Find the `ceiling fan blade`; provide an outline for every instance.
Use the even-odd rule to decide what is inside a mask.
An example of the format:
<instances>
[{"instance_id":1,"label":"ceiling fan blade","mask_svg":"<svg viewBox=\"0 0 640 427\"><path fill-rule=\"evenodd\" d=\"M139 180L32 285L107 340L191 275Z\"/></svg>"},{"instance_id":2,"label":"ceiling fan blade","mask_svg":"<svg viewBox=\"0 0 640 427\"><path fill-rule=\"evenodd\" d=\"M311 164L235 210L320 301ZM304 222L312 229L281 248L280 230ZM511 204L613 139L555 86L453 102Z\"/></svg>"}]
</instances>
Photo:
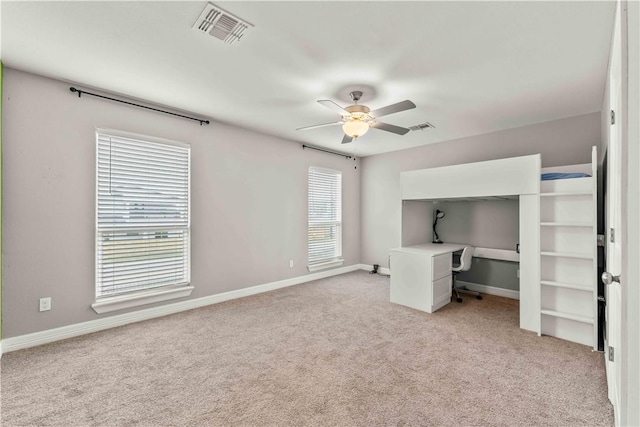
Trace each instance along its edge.
<instances>
[{"instance_id":1,"label":"ceiling fan blade","mask_svg":"<svg viewBox=\"0 0 640 427\"><path fill-rule=\"evenodd\" d=\"M304 127L298 128L295 130L306 130L318 128L327 126L340 125L344 123L345 122L340 121L338 122L334 122L321 124Z\"/></svg>"},{"instance_id":2,"label":"ceiling fan blade","mask_svg":"<svg viewBox=\"0 0 640 427\"><path fill-rule=\"evenodd\" d=\"M372 111L368 114L375 118L415 108L416 106L412 101L406 100L400 102L383 107Z\"/></svg>"},{"instance_id":3,"label":"ceiling fan blade","mask_svg":"<svg viewBox=\"0 0 640 427\"><path fill-rule=\"evenodd\" d=\"M404 135L410 131L410 129L381 122L376 122L371 124L370 123L370 127L390 132L401 135Z\"/></svg>"},{"instance_id":4,"label":"ceiling fan blade","mask_svg":"<svg viewBox=\"0 0 640 427\"><path fill-rule=\"evenodd\" d=\"M350 136L345 134L342 141L342 144L349 143L353 141L353 137Z\"/></svg>"},{"instance_id":5,"label":"ceiling fan blade","mask_svg":"<svg viewBox=\"0 0 640 427\"><path fill-rule=\"evenodd\" d=\"M326 107L342 115L349 115L350 113L331 100L318 100L317 102Z\"/></svg>"}]
</instances>

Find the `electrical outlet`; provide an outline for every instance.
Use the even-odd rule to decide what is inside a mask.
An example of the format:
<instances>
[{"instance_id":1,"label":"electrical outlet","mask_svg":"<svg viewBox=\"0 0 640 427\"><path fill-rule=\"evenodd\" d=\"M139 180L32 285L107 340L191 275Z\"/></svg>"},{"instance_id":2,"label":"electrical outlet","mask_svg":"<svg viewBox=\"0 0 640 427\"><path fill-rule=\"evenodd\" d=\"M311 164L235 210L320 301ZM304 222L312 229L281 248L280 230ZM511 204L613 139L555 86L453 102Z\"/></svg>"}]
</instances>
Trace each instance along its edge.
<instances>
[{"instance_id":1,"label":"electrical outlet","mask_svg":"<svg viewBox=\"0 0 640 427\"><path fill-rule=\"evenodd\" d=\"M521 270L517 269L517 278L520 278L520 271Z\"/></svg>"},{"instance_id":2,"label":"electrical outlet","mask_svg":"<svg viewBox=\"0 0 640 427\"><path fill-rule=\"evenodd\" d=\"M49 297L45 297L47 298L40 298L39 303L39 310L40 312L44 311L48 311L51 310L51 298Z\"/></svg>"},{"instance_id":3,"label":"electrical outlet","mask_svg":"<svg viewBox=\"0 0 640 427\"><path fill-rule=\"evenodd\" d=\"M291 260L289 262L289 267L292 268L293 268L294 264L294 262L295 261Z\"/></svg>"}]
</instances>

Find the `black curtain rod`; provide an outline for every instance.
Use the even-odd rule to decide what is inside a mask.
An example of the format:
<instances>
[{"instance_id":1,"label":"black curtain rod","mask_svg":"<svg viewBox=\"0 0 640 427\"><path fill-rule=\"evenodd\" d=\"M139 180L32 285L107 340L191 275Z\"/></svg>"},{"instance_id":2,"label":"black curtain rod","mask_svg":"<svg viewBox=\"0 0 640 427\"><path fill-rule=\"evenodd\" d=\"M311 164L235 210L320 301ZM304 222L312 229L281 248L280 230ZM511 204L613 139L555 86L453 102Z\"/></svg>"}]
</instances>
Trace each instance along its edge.
<instances>
[{"instance_id":1,"label":"black curtain rod","mask_svg":"<svg viewBox=\"0 0 640 427\"><path fill-rule=\"evenodd\" d=\"M320 151L327 153L344 157L348 159L355 159L354 157L341 153L331 151L312 146L305 145L301 145L303 149L307 148L315 150Z\"/></svg>"},{"instance_id":2,"label":"black curtain rod","mask_svg":"<svg viewBox=\"0 0 640 427\"><path fill-rule=\"evenodd\" d=\"M201 126L204 124L210 124L210 121L179 114L138 104L105 96L81 90L77 89L74 87L70 87L70 91L76 93L77 91L79 99L83 93L84 94L100 98L122 103L133 106L142 108L175 116L180 117L199 122Z\"/></svg>"}]
</instances>

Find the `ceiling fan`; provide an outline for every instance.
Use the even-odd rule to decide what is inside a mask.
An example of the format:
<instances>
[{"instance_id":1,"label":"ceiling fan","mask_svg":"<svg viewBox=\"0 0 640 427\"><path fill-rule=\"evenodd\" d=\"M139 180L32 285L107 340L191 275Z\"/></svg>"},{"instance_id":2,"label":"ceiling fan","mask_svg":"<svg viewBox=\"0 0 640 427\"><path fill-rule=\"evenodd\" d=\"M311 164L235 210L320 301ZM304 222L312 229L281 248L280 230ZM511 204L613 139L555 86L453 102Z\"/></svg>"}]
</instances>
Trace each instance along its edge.
<instances>
[{"instance_id":1,"label":"ceiling fan","mask_svg":"<svg viewBox=\"0 0 640 427\"><path fill-rule=\"evenodd\" d=\"M350 96L354 104L343 108L331 100L318 100L317 102L326 107L339 113L342 117L340 121L299 128L295 130L307 130L326 126L341 125L345 134L341 143L349 143L363 135L371 128L379 129L400 135L404 135L410 131L410 129L377 121L376 119L383 116L411 109L417 107L414 103L408 100L403 101L393 104L371 111L369 107L357 103L362 97L362 91L351 91Z\"/></svg>"}]
</instances>

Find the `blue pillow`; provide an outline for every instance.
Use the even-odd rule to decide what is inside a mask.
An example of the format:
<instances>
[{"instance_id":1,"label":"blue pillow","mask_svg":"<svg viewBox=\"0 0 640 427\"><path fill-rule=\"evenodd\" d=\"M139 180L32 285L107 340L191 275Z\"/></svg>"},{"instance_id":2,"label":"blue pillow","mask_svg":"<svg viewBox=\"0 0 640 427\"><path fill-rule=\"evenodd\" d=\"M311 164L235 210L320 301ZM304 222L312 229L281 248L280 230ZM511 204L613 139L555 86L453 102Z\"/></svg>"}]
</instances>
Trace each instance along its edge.
<instances>
[{"instance_id":1,"label":"blue pillow","mask_svg":"<svg viewBox=\"0 0 640 427\"><path fill-rule=\"evenodd\" d=\"M548 180L569 179L574 178L591 177L591 175L586 173L543 173L541 176L541 180L544 181Z\"/></svg>"}]
</instances>

